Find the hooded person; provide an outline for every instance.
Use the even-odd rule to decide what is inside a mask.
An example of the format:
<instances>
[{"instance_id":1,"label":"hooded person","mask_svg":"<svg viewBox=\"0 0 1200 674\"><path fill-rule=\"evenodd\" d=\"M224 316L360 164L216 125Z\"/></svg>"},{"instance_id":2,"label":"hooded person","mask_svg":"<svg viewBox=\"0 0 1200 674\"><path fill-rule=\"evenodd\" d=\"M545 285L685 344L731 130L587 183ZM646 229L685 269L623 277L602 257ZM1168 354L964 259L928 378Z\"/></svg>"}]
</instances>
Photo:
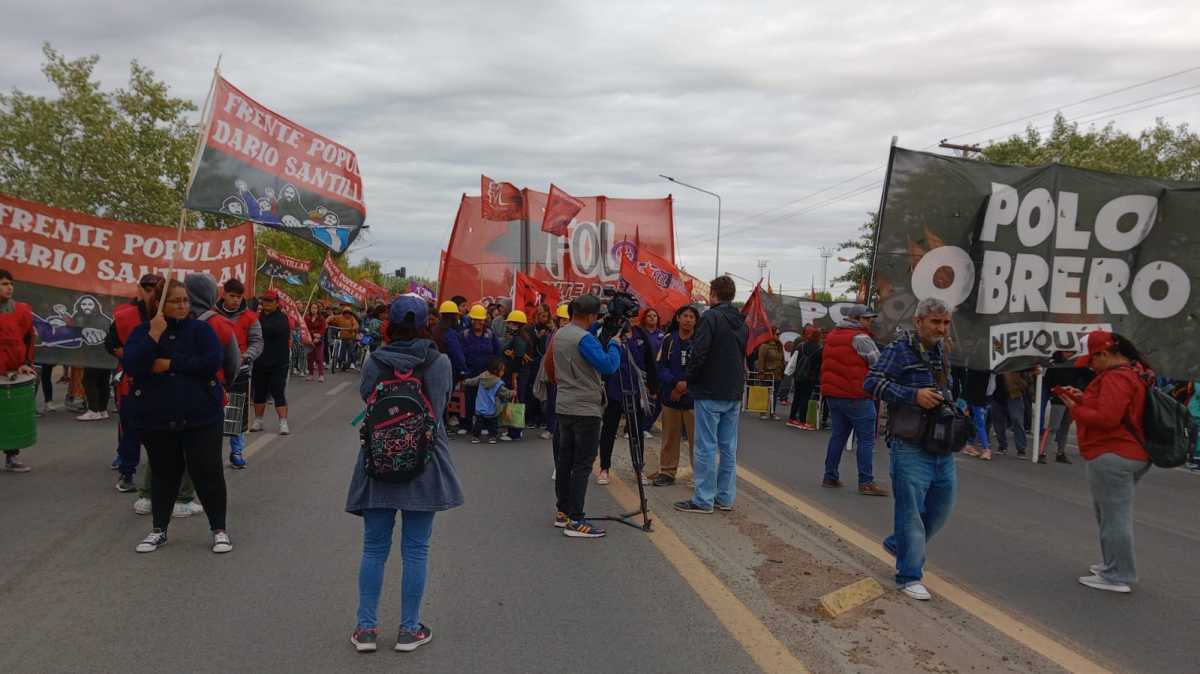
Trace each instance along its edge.
<instances>
[{"instance_id":1,"label":"hooded person","mask_svg":"<svg viewBox=\"0 0 1200 674\"><path fill-rule=\"evenodd\" d=\"M190 273L185 276L184 285L187 292L190 313L197 319L210 325L216 334L223 350L222 365L218 372L218 377L224 386L229 386L236 378L241 360L241 356L233 325L230 321L216 311L218 292L218 284L212 276L206 273Z\"/></svg>"}]
</instances>

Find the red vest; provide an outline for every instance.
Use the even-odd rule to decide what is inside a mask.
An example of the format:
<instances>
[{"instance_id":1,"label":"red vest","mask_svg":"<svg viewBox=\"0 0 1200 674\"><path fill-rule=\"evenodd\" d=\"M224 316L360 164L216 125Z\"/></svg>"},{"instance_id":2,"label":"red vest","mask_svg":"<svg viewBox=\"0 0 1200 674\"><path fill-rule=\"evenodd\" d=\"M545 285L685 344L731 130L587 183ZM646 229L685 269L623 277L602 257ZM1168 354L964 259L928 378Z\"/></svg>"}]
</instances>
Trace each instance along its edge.
<instances>
[{"instance_id":1,"label":"red vest","mask_svg":"<svg viewBox=\"0 0 1200 674\"><path fill-rule=\"evenodd\" d=\"M259 320L257 313L247 310L238 315L232 323L238 343L240 351L244 353L249 349L248 339L250 327Z\"/></svg>"},{"instance_id":2,"label":"red vest","mask_svg":"<svg viewBox=\"0 0 1200 674\"><path fill-rule=\"evenodd\" d=\"M17 370L21 365L33 364L33 314L30 304L14 302L16 309L12 312L0 314L0 374Z\"/></svg>"},{"instance_id":3,"label":"red vest","mask_svg":"<svg viewBox=\"0 0 1200 674\"><path fill-rule=\"evenodd\" d=\"M856 399L867 399L871 396L864 390L863 385L869 369L867 362L854 348L853 341L857 335L871 335L866 329L838 327L831 331L825 339L822 358L821 379L821 395L829 397Z\"/></svg>"}]
</instances>

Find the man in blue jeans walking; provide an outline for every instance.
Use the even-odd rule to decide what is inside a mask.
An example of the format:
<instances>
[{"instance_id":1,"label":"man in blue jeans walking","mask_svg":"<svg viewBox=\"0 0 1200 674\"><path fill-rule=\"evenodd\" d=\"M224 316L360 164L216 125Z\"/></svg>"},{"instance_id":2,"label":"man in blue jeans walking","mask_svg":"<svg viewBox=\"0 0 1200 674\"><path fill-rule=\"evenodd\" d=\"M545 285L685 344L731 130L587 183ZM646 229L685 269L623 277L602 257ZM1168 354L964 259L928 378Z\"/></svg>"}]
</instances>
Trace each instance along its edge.
<instances>
[{"instance_id":1,"label":"man in blue jeans walking","mask_svg":"<svg viewBox=\"0 0 1200 674\"><path fill-rule=\"evenodd\" d=\"M879 351L871 335L871 324L877 314L864 305L854 305L847 309L842 320L826 337L821 366L821 391L830 411L832 431L827 450L822 487L837 488L842 486L839 476L839 467L846 444L852 430L857 441L858 492L863 495L876 496L888 496L888 492L875 483L873 469L877 414L875 404L863 386L869 369L879 359Z\"/></svg>"},{"instance_id":2,"label":"man in blue jeans walking","mask_svg":"<svg viewBox=\"0 0 1200 674\"><path fill-rule=\"evenodd\" d=\"M675 503L674 508L683 512L712 513L715 506L724 511L732 510L736 493L736 457L739 415L745 379L746 350L748 331L743 315L731 305L737 289L731 277L722 276L712 280L709 300L711 306L701 317L694 334L691 351L684 378L677 383L670 395L674 400L689 392L693 400L696 436L693 442L694 495L691 499Z\"/></svg>"},{"instance_id":3,"label":"man in blue jeans walking","mask_svg":"<svg viewBox=\"0 0 1200 674\"><path fill-rule=\"evenodd\" d=\"M927 298L918 304L915 317L916 334L906 334L887 345L865 381L866 390L889 405L889 444L891 451L891 477L894 494L894 532L883 541L884 548L896 557L896 582L901 591L913 599L930 600L930 594L922 583L927 541L946 523L954 504L956 489L956 471L953 452L935 453L924 448L919 437L923 423L912 423L927 416L927 411L939 407L946 400L941 391L948 390L949 376L943 341L949 333L952 315L949 306L939 299Z\"/></svg>"}]
</instances>

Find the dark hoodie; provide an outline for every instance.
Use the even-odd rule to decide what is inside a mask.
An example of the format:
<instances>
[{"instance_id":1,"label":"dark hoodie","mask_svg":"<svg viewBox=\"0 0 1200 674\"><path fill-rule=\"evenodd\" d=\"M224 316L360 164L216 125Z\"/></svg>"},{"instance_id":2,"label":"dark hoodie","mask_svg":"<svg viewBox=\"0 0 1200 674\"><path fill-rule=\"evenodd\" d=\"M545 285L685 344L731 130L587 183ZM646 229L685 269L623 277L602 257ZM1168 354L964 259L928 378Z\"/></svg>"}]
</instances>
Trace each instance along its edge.
<instances>
[{"instance_id":1,"label":"dark hoodie","mask_svg":"<svg viewBox=\"0 0 1200 674\"><path fill-rule=\"evenodd\" d=\"M186 275L184 283L188 296L190 307L190 311L196 319L207 323L211 317L215 316L223 322L228 320L214 310L218 294L218 287L214 278L206 273L191 273ZM230 339L225 346L221 365L225 382L233 382L237 376L240 365L240 352L236 339ZM229 328L232 334L232 324Z\"/></svg>"},{"instance_id":2,"label":"dark hoodie","mask_svg":"<svg viewBox=\"0 0 1200 674\"><path fill-rule=\"evenodd\" d=\"M743 315L729 303L721 303L706 310L697 325L692 342L692 348L685 376L688 386L688 393L696 400L712 400L733 401L742 399L745 379L746 347L748 332Z\"/></svg>"},{"instance_id":3,"label":"dark hoodie","mask_svg":"<svg viewBox=\"0 0 1200 674\"><path fill-rule=\"evenodd\" d=\"M393 375L396 370L415 370L422 367L423 389L430 402L437 425L434 436L433 460L416 478L406 483L388 483L368 478L363 469L364 457L361 447L357 454L346 504L346 511L361 516L364 509L377 508L422 511L442 511L462 505L463 495L449 451L444 415L452 387L451 366L448 357L439 353L435 344L427 339L391 342L374 352L364 363L360 385L360 396L365 401L380 381Z\"/></svg>"}]
</instances>

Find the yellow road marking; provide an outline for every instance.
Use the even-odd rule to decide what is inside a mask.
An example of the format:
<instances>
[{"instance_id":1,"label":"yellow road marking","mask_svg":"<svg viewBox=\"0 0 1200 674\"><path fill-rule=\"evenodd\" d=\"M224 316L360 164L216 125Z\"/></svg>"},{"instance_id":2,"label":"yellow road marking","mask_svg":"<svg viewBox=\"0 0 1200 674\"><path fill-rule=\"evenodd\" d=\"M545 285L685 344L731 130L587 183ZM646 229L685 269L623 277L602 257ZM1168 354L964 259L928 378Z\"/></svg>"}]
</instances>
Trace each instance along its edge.
<instances>
[{"instance_id":1,"label":"yellow road marking","mask_svg":"<svg viewBox=\"0 0 1200 674\"><path fill-rule=\"evenodd\" d=\"M1015 641L1038 653L1069 671L1102 673L1110 671L1067 646L1032 629L1002 610L934 573L926 572L922 581L929 589L975 616ZM737 476L821 526L830 530L837 536L891 567L895 565L894 559L882 548L881 542L872 539L810 503L740 465Z\"/></svg>"},{"instance_id":2,"label":"yellow road marking","mask_svg":"<svg viewBox=\"0 0 1200 674\"><path fill-rule=\"evenodd\" d=\"M706 565L661 519L655 518L653 531L648 538L708 607L729 633L733 636L761 670L769 674L801 674L809 671L770 631L748 607L740 601ZM639 506L637 495L620 480L612 480L608 490L625 510L634 510Z\"/></svg>"}]
</instances>

